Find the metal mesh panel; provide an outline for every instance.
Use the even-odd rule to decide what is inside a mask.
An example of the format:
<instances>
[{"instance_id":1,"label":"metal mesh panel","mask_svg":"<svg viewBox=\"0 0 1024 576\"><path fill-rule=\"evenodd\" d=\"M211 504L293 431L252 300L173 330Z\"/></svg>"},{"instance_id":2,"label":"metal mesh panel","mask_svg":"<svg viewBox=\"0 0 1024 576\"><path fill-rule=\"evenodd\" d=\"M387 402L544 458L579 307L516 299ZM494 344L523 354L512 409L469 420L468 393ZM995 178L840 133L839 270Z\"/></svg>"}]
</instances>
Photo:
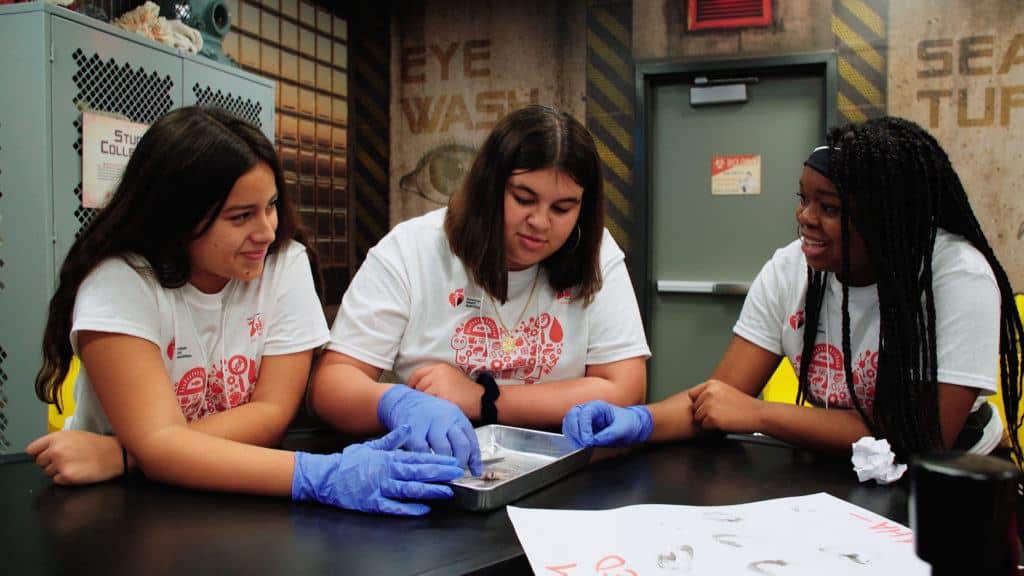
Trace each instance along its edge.
<instances>
[{"instance_id":1,"label":"metal mesh panel","mask_svg":"<svg viewBox=\"0 0 1024 576\"><path fill-rule=\"evenodd\" d=\"M82 199L82 185L78 184L74 190L75 196L78 202L77 207L74 213L75 219L79 222L80 226L75 234L76 240L83 230L86 229L92 221L97 213L96 209L87 208L81 205Z\"/></svg>"},{"instance_id":2,"label":"metal mesh panel","mask_svg":"<svg viewBox=\"0 0 1024 576\"><path fill-rule=\"evenodd\" d=\"M4 363L7 357L7 353L1 345L0 347L0 450L6 450L10 448L11 444L7 436L8 421L6 417L5 412L8 402L8 397L6 393L6 386L8 378L6 371L4 369Z\"/></svg>"},{"instance_id":3,"label":"metal mesh panel","mask_svg":"<svg viewBox=\"0 0 1024 576\"><path fill-rule=\"evenodd\" d=\"M142 67L134 68L127 62L120 64L113 58L104 61L98 54L87 55L79 48L72 55L78 69L72 77L78 91L72 99L72 103L81 109L117 114L136 122L150 124L170 110L173 104L171 93L174 83L169 75L161 76L156 72L147 73ZM80 225L79 231L90 223L95 214L95 210L80 206L82 191L80 182L75 189L75 195L78 200L75 217ZM79 117L74 123L78 136L73 148L78 154L82 155L82 123Z\"/></svg>"},{"instance_id":4,"label":"metal mesh panel","mask_svg":"<svg viewBox=\"0 0 1024 576\"><path fill-rule=\"evenodd\" d=\"M8 402L8 398L6 392L6 383L8 378L4 366L4 362L7 356L6 350L0 345L0 454L10 448L11 444L6 434L8 424L5 412ZM0 294L6 290L4 269L5 265L4 260L0 257ZM4 210L3 199L3 190L0 188L0 219L2 219ZM4 247L4 240L0 236L0 248ZM0 163L0 175L2 175L2 163ZM0 153L2 153L2 147L0 147Z\"/></svg>"},{"instance_id":5,"label":"metal mesh panel","mask_svg":"<svg viewBox=\"0 0 1024 576\"><path fill-rule=\"evenodd\" d=\"M0 294L4 290L3 275L2 276L3 268L3 260L0 258ZM0 187L0 221L2 221L3 216L4 206L2 202L3 198L3 189ZM4 242L2 236L0 236L0 248L3 248ZM2 166L4 165L0 161L0 175L3 174ZM2 146L0 146L0 152L2 152ZM2 128L2 123L0 123L0 128ZM2 179L0 179L0 183L2 183ZM0 410L2 410L1 406Z\"/></svg>"},{"instance_id":6,"label":"metal mesh panel","mask_svg":"<svg viewBox=\"0 0 1024 576\"><path fill-rule=\"evenodd\" d=\"M215 90L209 86L203 87L196 83L192 89L196 100L196 104L202 106L212 106L221 108L249 122L262 129L262 123L260 119L262 108L261 103L241 96L233 96L229 93L224 93L220 90Z\"/></svg>"},{"instance_id":7,"label":"metal mesh panel","mask_svg":"<svg viewBox=\"0 0 1024 576\"><path fill-rule=\"evenodd\" d=\"M4 265L3 259L0 259L0 294L4 291L5 287L3 271ZM4 215L3 194L3 189L0 187L0 221L2 221ZM0 248L4 247L4 239L0 235ZM0 161L0 175L3 175L2 163ZM1 414L4 406L0 405L0 412ZM0 146L0 152L2 152L2 146ZM0 128L2 128L2 124L0 124ZM0 183L2 183L2 179L0 179Z\"/></svg>"}]
</instances>

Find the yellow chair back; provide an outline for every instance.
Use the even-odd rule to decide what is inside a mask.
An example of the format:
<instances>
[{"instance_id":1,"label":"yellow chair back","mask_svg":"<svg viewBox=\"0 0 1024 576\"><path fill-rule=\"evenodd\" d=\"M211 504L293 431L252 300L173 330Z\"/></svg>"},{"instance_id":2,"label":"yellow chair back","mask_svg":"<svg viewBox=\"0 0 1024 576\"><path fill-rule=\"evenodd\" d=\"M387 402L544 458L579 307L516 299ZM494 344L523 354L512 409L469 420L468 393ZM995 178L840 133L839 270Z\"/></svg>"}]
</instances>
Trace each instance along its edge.
<instances>
[{"instance_id":1,"label":"yellow chair back","mask_svg":"<svg viewBox=\"0 0 1024 576\"><path fill-rule=\"evenodd\" d=\"M798 388L798 378L788 358L784 356L773 374L761 392L765 401L777 402L791 404L794 402Z\"/></svg>"},{"instance_id":2,"label":"yellow chair back","mask_svg":"<svg viewBox=\"0 0 1024 576\"><path fill-rule=\"evenodd\" d=\"M997 386L997 393L988 397L988 401L996 408L998 413L1003 420L1005 433L1003 441L1004 445L1009 445L1009 432L1010 428L1006 420L1004 403L1002 397L1001 386ZM1019 315L1024 319L1024 294L1017 294L1014 298ZM1024 446L1024 427L1018 431L1018 440ZM1021 405L1019 408L1019 413L1024 413L1024 397L1022 397Z\"/></svg>"},{"instance_id":3,"label":"yellow chair back","mask_svg":"<svg viewBox=\"0 0 1024 576\"><path fill-rule=\"evenodd\" d=\"M47 425L50 432L62 429L66 418L73 414L75 409L74 390L74 384L80 369L80 362L77 356L73 356L68 372L61 386L61 402L63 409L63 414L57 412L56 405L50 404L48 407L48 412Z\"/></svg>"}]
</instances>

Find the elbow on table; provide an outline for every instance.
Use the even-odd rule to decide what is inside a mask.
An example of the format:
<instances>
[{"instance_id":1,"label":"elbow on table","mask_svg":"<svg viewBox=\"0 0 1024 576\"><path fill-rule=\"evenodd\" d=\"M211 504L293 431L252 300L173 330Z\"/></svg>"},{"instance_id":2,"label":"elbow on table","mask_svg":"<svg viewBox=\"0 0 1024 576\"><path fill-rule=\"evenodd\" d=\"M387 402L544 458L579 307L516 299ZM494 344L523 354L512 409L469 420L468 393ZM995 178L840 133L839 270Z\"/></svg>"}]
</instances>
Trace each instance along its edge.
<instances>
[{"instance_id":1,"label":"elbow on table","mask_svg":"<svg viewBox=\"0 0 1024 576\"><path fill-rule=\"evenodd\" d=\"M172 482L174 478L176 469L180 468L181 464L180 460L172 456L172 451L193 444L181 436L191 433L186 424L168 426L148 433L139 438L122 439L123 445L134 461L137 468L148 478L152 480ZM199 453L194 450L190 453Z\"/></svg>"}]
</instances>

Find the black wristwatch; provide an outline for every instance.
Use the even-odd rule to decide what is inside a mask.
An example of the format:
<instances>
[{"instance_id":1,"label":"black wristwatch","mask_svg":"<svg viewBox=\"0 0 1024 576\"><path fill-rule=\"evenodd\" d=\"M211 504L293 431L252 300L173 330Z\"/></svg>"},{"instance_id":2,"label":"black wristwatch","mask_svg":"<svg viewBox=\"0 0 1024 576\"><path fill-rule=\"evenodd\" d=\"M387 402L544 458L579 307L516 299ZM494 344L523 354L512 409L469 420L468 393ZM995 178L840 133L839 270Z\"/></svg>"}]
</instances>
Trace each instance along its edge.
<instances>
[{"instance_id":1,"label":"black wristwatch","mask_svg":"<svg viewBox=\"0 0 1024 576\"><path fill-rule=\"evenodd\" d=\"M484 388L481 398L481 417L482 423L486 425L498 423L498 416L496 402L500 395L500 389L492 374L486 371L482 371L476 378L476 382Z\"/></svg>"}]
</instances>

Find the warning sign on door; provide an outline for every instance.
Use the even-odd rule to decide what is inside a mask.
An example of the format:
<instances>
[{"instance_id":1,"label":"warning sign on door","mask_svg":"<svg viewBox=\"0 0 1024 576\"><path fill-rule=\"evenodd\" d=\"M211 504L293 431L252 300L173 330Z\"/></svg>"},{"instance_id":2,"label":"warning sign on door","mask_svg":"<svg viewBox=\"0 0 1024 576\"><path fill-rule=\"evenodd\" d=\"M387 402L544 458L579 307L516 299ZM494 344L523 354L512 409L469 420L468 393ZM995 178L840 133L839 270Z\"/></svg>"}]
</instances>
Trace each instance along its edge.
<instances>
[{"instance_id":1,"label":"warning sign on door","mask_svg":"<svg viewBox=\"0 0 1024 576\"><path fill-rule=\"evenodd\" d=\"M713 156L711 160L711 189L712 195L757 195L761 193L761 155L732 155L730 156Z\"/></svg>"}]
</instances>

